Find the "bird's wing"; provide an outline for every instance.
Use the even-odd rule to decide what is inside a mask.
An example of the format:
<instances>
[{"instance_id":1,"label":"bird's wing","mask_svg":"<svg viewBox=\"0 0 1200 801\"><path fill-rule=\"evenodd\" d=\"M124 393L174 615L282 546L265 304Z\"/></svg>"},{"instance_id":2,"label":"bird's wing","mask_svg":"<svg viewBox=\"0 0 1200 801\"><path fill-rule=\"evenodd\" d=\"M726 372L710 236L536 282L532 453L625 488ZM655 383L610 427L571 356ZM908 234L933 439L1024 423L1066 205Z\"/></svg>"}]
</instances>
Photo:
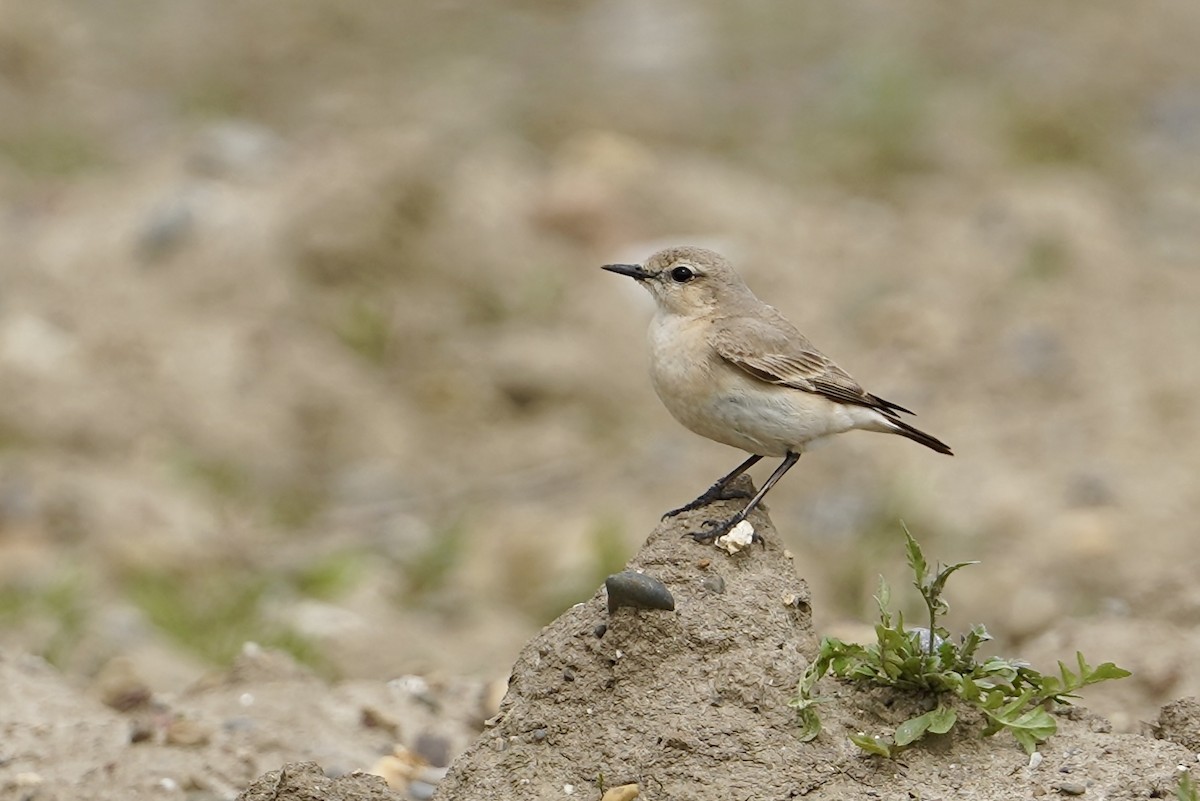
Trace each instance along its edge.
<instances>
[{"instance_id":1,"label":"bird's wing","mask_svg":"<svg viewBox=\"0 0 1200 801\"><path fill-rule=\"evenodd\" d=\"M710 337L710 343L721 358L759 380L820 395L838 402L873 408L890 417L896 417L898 412L912 413L907 409L866 392L853 378L818 350L774 309L769 307L769 311L760 316L726 318L715 322Z\"/></svg>"}]
</instances>

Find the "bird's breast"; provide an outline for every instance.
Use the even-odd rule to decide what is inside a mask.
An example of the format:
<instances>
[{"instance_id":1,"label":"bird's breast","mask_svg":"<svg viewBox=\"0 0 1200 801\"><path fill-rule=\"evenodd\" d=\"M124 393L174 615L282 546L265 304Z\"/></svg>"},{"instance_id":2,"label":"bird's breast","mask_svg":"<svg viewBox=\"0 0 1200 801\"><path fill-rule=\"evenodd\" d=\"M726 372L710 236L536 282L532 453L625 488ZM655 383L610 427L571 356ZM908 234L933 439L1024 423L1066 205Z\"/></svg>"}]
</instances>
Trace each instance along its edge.
<instances>
[{"instance_id":1,"label":"bird's breast","mask_svg":"<svg viewBox=\"0 0 1200 801\"><path fill-rule=\"evenodd\" d=\"M757 454L771 456L784 455L789 447L781 440L792 438L786 434L781 438L779 429L789 415L787 408L772 409L762 403L755 381L721 359L708 343L706 323L674 317L655 321L650 330L650 372L653 386L663 404L676 420L695 433L710 439ZM775 422L763 419L779 417Z\"/></svg>"}]
</instances>

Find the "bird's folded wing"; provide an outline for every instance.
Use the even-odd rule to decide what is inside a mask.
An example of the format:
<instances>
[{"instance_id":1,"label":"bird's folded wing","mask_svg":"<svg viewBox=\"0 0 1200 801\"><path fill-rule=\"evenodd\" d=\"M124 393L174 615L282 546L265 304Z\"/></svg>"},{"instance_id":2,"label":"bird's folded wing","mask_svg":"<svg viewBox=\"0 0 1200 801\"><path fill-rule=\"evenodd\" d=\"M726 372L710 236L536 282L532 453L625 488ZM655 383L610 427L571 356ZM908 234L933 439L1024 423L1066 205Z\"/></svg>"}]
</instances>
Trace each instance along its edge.
<instances>
[{"instance_id":1,"label":"bird's folded wing","mask_svg":"<svg viewBox=\"0 0 1200 801\"><path fill-rule=\"evenodd\" d=\"M824 396L834 401L873 408L892 418L900 411L912 414L907 409L866 392L852 377L820 352L789 323L780 316L770 320L747 317L728 318L715 323L710 339L711 345L723 359L759 380Z\"/></svg>"}]
</instances>

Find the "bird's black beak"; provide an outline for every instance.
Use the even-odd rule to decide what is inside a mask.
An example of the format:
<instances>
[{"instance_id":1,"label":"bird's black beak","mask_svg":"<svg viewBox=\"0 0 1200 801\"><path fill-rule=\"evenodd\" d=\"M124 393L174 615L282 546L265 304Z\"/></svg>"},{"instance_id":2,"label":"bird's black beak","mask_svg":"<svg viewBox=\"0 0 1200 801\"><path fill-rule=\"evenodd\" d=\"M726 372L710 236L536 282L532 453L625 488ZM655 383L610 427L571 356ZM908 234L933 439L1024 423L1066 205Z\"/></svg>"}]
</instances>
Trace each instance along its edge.
<instances>
[{"instance_id":1,"label":"bird's black beak","mask_svg":"<svg viewBox=\"0 0 1200 801\"><path fill-rule=\"evenodd\" d=\"M653 277L653 273L649 272L639 265L619 264L602 265L602 269L619 274L628 276L640 281Z\"/></svg>"}]
</instances>

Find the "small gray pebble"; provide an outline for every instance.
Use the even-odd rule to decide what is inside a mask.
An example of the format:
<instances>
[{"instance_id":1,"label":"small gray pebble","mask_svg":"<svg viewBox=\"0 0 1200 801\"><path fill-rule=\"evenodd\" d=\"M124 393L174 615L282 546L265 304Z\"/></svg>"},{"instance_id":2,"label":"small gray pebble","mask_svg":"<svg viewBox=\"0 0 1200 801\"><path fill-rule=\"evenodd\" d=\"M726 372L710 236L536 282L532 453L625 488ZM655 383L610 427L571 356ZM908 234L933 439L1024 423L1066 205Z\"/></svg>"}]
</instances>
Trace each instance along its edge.
<instances>
[{"instance_id":1,"label":"small gray pebble","mask_svg":"<svg viewBox=\"0 0 1200 801\"><path fill-rule=\"evenodd\" d=\"M130 730L129 742L135 744L145 742L151 740L155 734L154 729L151 723L147 721L139 721L134 723ZM7 762L6 758L0 757L0 764Z\"/></svg>"},{"instance_id":2,"label":"small gray pebble","mask_svg":"<svg viewBox=\"0 0 1200 801\"><path fill-rule=\"evenodd\" d=\"M420 780L413 780L408 783L407 790L408 797L414 801L427 801L432 798L437 786Z\"/></svg>"},{"instance_id":3,"label":"small gray pebble","mask_svg":"<svg viewBox=\"0 0 1200 801\"><path fill-rule=\"evenodd\" d=\"M534 742L541 742L545 740L548 734L546 728L537 728L532 733L532 738Z\"/></svg>"},{"instance_id":4,"label":"small gray pebble","mask_svg":"<svg viewBox=\"0 0 1200 801\"><path fill-rule=\"evenodd\" d=\"M913 632L917 633L920 647L925 650L931 650L930 642L931 636L933 639L933 649L939 648L943 645L945 641L942 637L932 633L930 629L926 627L914 626L909 629L909 633Z\"/></svg>"},{"instance_id":5,"label":"small gray pebble","mask_svg":"<svg viewBox=\"0 0 1200 801\"><path fill-rule=\"evenodd\" d=\"M605 582L608 598L608 611L610 615L622 606L647 609L675 610L674 597L661 581L648 575L630 570L608 576Z\"/></svg>"},{"instance_id":6,"label":"small gray pebble","mask_svg":"<svg viewBox=\"0 0 1200 801\"><path fill-rule=\"evenodd\" d=\"M564 669L562 676L564 681L571 682L575 681L575 676L573 672L569 669Z\"/></svg>"},{"instance_id":7,"label":"small gray pebble","mask_svg":"<svg viewBox=\"0 0 1200 801\"><path fill-rule=\"evenodd\" d=\"M603 637L606 633L607 629L607 624L602 623L596 626L593 631L593 635L598 639Z\"/></svg>"},{"instance_id":8,"label":"small gray pebble","mask_svg":"<svg viewBox=\"0 0 1200 801\"><path fill-rule=\"evenodd\" d=\"M712 575L704 578L701 583L704 589L714 594L723 594L726 588L724 578L718 575Z\"/></svg>"},{"instance_id":9,"label":"small gray pebble","mask_svg":"<svg viewBox=\"0 0 1200 801\"><path fill-rule=\"evenodd\" d=\"M1057 784L1054 789L1060 793L1065 795L1076 796L1083 795L1086 791L1086 787L1082 784L1071 782Z\"/></svg>"},{"instance_id":10,"label":"small gray pebble","mask_svg":"<svg viewBox=\"0 0 1200 801\"><path fill-rule=\"evenodd\" d=\"M435 785L441 782L445 778L449 771L449 767L437 767L425 766L419 770L418 774L413 779L423 781L427 783Z\"/></svg>"},{"instance_id":11,"label":"small gray pebble","mask_svg":"<svg viewBox=\"0 0 1200 801\"><path fill-rule=\"evenodd\" d=\"M413 751L431 765L437 767L449 765L451 758L451 745L447 738L434 734L423 732L417 738L414 744Z\"/></svg>"}]
</instances>

